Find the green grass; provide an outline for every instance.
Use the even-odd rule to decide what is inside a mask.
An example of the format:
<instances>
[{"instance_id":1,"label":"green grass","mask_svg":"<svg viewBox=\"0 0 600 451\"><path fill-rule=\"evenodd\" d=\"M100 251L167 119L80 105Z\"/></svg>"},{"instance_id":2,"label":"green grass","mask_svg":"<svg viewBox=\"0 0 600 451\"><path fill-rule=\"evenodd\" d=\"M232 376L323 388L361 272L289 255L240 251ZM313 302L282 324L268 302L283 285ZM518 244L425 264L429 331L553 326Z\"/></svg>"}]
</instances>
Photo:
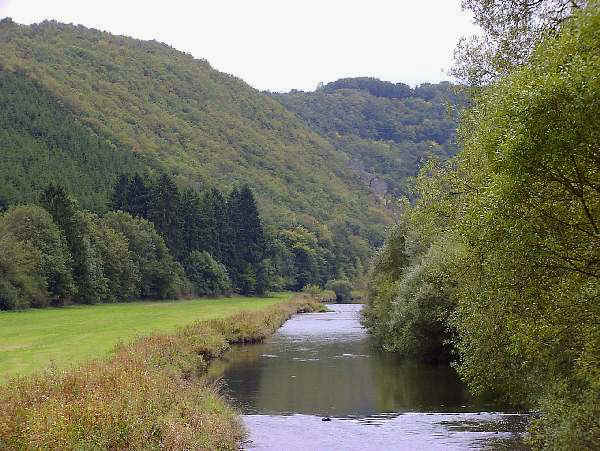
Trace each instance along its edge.
<instances>
[{"instance_id":1,"label":"green grass","mask_svg":"<svg viewBox=\"0 0 600 451\"><path fill-rule=\"evenodd\" d=\"M15 312L0 312L0 383L12 376L25 375L52 366L66 368L94 358L107 356L118 342L128 342L137 337L157 331L169 331L194 321L226 317L241 311L253 311L273 305L292 296L286 292L266 298L249 298L241 297L231 298L109 304L30 310Z\"/></svg>"}]
</instances>

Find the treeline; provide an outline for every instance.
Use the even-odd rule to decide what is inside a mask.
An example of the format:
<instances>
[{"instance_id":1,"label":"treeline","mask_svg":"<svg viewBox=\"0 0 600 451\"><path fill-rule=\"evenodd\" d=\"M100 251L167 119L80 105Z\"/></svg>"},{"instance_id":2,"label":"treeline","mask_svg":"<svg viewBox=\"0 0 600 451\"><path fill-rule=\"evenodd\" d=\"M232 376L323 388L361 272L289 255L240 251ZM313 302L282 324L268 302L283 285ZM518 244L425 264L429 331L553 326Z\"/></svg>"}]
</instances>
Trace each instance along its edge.
<instances>
[{"instance_id":1,"label":"treeline","mask_svg":"<svg viewBox=\"0 0 600 451\"><path fill-rule=\"evenodd\" d=\"M146 181L139 175L129 177L124 175L119 178L111 199L112 210L120 210L145 219L151 222L164 239L172 255L182 266L199 294L210 294L202 293L204 284L208 283L208 268L221 269L224 286L216 291L225 291L230 282L233 289L242 294L264 294L269 287L269 272L265 234L253 193L247 185L232 190L227 197L215 188L200 192L192 188L180 190L170 176L163 174L157 178ZM213 281L219 285L217 278Z\"/></svg>"},{"instance_id":2,"label":"treeline","mask_svg":"<svg viewBox=\"0 0 600 451\"><path fill-rule=\"evenodd\" d=\"M354 233L347 231L354 225L342 221L330 223L327 227L315 225L312 229L299 224L285 227L265 227L259 213L253 193L247 185L232 190L227 196L214 187L199 191L193 188L180 189L170 175L163 174L156 178L144 178L139 175L129 176L124 175L119 178L111 198L110 209L123 211L149 220L165 240L167 246L175 258L183 267L190 278L199 282L199 278L192 275L195 263L201 253L209 256L227 269L234 291L244 294L262 294L269 289L299 291L309 284L321 286L348 279L361 272L370 254L369 243L355 236L362 231L357 223Z\"/></svg>"},{"instance_id":3,"label":"treeline","mask_svg":"<svg viewBox=\"0 0 600 451\"><path fill-rule=\"evenodd\" d=\"M417 176L414 205L406 202L403 214L370 268L369 301L362 320L383 347L409 358L452 362L474 393L541 412L531 423L529 441L537 448L566 449L596 449L600 440L600 163L598 150L600 123L600 8L595 1L561 24L560 32L546 35L526 62L478 93L472 108L464 116L459 131L461 152L448 162L432 161Z\"/></svg>"},{"instance_id":4,"label":"treeline","mask_svg":"<svg viewBox=\"0 0 600 451\"><path fill-rule=\"evenodd\" d=\"M110 212L102 216L80 209L76 201L61 187L50 186L44 192L38 204L20 205L9 208L0 218L0 309L6 310L33 307L57 306L72 303L90 304L148 298L161 299L192 294L183 269L172 257L161 236L150 222L123 212Z\"/></svg>"},{"instance_id":5,"label":"treeline","mask_svg":"<svg viewBox=\"0 0 600 451\"><path fill-rule=\"evenodd\" d=\"M322 236L301 226L265 230L252 191L247 185L234 189L227 195L214 188L201 191L179 188L172 177L163 173L156 177L120 176L113 190L107 212L101 215L82 209L64 188L52 185L44 190L38 203L13 206L0 215L0 309L5 310L73 303L89 304L142 299L160 299L235 293L260 296L270 290L301 290L308 285L339 287L340 299L345 301L350 284L346 278L361 268L369 253L369 245L354 242L345 236L346 224L332 225L335 235Z\"/></svg>"},{"instance_id":6,"label":"treeline","mask_svg":"<svg viewBox=\"0 0 600 451\"><path fill-rule=\"evenodd\" d=\"M62 305L71 302L89 304L150 298L161 299L197 295L215 295L236 292L246 295L264 294L269 287L265 261L265 241L262 225L252 192L247 186L233 190L226 199L218 190L210 190L201 195L192 190L180 191L169 176L163 174L149 185L139 176L119 178L112 197L113 210L101 216L81 209L62 187L50 186L43 192L38 205L22 205L9 208L0 218L0 269L3 275L0 290L0 309L11 309Z\"/></svg>"}]
</instances>

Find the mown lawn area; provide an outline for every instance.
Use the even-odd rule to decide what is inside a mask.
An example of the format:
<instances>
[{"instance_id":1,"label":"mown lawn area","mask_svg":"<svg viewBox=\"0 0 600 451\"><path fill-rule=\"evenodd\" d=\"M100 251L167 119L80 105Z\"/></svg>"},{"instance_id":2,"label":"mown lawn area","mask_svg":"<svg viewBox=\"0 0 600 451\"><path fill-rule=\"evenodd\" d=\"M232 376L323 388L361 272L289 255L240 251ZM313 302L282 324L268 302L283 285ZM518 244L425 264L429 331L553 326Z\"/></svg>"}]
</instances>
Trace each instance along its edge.
<instances>
[{"instance_id":1,"label":"mown lawn area","mask_svg":"<svg viewBox=\"0 0 600 451\"><path fill-rule=\"evenodd\" d=\"M228 316L243 310L257 310L278 303L292 296L288 293L280 293L267 298L249 298L245 297L109 304L30 310L15 312L0 312L0 384L10 376L25 375L53 365L63 368L81 363L86 360L107 355L119 341L127 342L141 335L147 335L155 331L167 331L194 321Z\"/></svg>"}]
</instances>

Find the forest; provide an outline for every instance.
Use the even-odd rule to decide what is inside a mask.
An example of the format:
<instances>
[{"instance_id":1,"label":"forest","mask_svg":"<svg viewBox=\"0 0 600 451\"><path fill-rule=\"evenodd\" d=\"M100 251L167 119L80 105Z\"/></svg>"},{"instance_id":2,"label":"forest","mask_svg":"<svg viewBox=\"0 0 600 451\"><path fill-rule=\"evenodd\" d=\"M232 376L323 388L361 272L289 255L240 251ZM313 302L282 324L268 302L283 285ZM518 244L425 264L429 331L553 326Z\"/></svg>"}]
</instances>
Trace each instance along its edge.
<instances>
[{"instance_id":1,"label":"forest","mask_svg":"<svg viewBox=\"0 0 600 451\"><path fill-rule=\"evenodd\" d=\"M86 28L49 21L27 27L4 18L0 23L0 147L4 160L0 168L0 196L10 205L35 203L48 184L58 181L83 209L102 215L108 211L111 192L121 173L138 176L148 181L165 173L172 177L178 189L202 191L214 188L224 193L246 184L251 187L265 227L271 235L277 235L276 246L294 242L304 249L316 249L307 259L318 265L327 257L328 271L335 267L335 278L352 278L368 264L369 251L382 243L389 215L380 199L373 194L348 163L348 158L274 99L253 89L240 80L212 69L208 63L154 41L141 41ZM282 279L282 285L302 284ZM318 280L326 279L322 269Z\"/></svg>"},{"instance_id":2,"label":"forest","mask_svg":"<svg viewBox=\"0 0 600 451\"><path fill-rule=\"evenodd\" d=\"M57 182L82 210L101 216L118 209L153 223L176 262L185 267L184 243L204 239L203 245L192 244L193 249L206 253L228 269L236 290L242 268L229 267L222 250L206 243L219 237L209 233L203 238L179 235L166 229L190 222L192 217L172 219L172 225L136 204L114 203L113 186L123 187L119 174L127 174L143 192L168 173L170 196L162 207L190 211L190 205L217 208L211 198L225 206L229 193L246 184L251 187L264 231L264 265L252 270L269 274L270 288L299 290L308 284L324 285L333 280L348 294L350 281L364 274L373 250L383 243L385 227L391 222L391 212L387 207L389 195L406 192L408 176L414 175L425 156L432 154L445 158L454 153L455 120L445 115L447 104L459 104L461 98L448 83L410 88L373 79L348 79L328 84L316 92L275 95L257 92L240 80L213 70L207 63L154 41L142 41L51 21L24 27L4 18L0 24L0 148L4 158L0 170L0 198L7 205L37 204L46 187ZM206 221L202 213L195 220ZM350 107L352 114L341 114ZM142 202L134 195L131 202ZM332 129L318 124L332 124Z\"/></svg>"},{"instance_id":3,"label":"forest","mask_svg":"<svg viewBox=\"0 0 600 451\"><path fill-rule=\"evenodd\" d=\"M89 304L150 299L167 299L238 293L244 295L263 295L270 290L300 290L318 286L332 289L341 301L350 299L351 281L336 276L352 263L344 254L345 246L316 236L301 227L286 229L265 228L252 191L247 184L232 190L226 195L214 188L202 191L178 189L172 177L164 173L153 180L145 180L137 174L120 176L111 194L107 211L101 214L82 209L74 198L61 186L49 185L42 193L37 203L11 206L0 215L0 271L2 278L0 289L0 311L33 307L58 306L74 303ZM364 247L362 258L367 258L370 249Z\"/></svg>"},{"instance_id":4,"label":"forest","mask_svg":"<svg viewBox=\"0 0 600 451\"><path fill-rule=\"evenodd\" d=\"M276 93L270 94L303 120L307 126L326 138L332 146L348 156L350 164L375 191L383 195L400 196L410 193L410 181L417 173L420 166L429 158L436 156L443 159L456 154L456 131L459 111L467 104L467 97L458 87L447 82L436 84L422 84L413 89L402 83L395 84L368 77L358 77L338 80L321 86L314 92L293 91L281 94Z\"/></svg>"},{"instance_id":5,"label":"forest","mask_svg":"<svg viewBox=\"0 0 600 451\"><path fill-rule=\"evenodd\" d=\"M464 42L459 49L456 71L471 88L472 104L461 116L458 137L459 152L452 159L431 159L417 175L411 199L405 199L402 212L370 266L368 303L362 321L382 347L409 359L452 363L474 394L512 406L536 412L529 427L529 443L537 449L596 449L600 440L600 159L600 7L598 2L534 2L538 5L519 10L518 3L473 1L467 2L487 34L479 41ZM487 60L481 54L495 49ZM523 22L532 25L523 32Z\"/></svg>"}]
</instances>

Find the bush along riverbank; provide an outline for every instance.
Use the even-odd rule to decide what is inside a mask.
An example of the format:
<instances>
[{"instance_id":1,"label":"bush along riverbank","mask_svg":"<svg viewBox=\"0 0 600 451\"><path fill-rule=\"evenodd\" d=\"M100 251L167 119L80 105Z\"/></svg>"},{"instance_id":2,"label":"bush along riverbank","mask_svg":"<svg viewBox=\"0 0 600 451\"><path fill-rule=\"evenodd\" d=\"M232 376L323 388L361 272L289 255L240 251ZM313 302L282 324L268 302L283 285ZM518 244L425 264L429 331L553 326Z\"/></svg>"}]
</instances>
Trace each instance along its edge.
<instances>
[{"instance_id":1,"label":"bush along riverbank","mask_svg":"<svg viewBox=\"0 0 600 451\"><path fill-rule=\"evenodd\" d=\"M157 334L141 338L131 344L118 346L110 359L94 361L73 370L51 371L14 379L0 387L0 449L98 449L238 449L246 434L236 411L225 403L215 388L203 377L211 360L223 355L233 343L259 343L278 329L292 314L325 310L325 306L308 295L303 294L258 312L243 312L224 319L200 321L181 328L171 334Z\"/></svg>"}]
</instances>

